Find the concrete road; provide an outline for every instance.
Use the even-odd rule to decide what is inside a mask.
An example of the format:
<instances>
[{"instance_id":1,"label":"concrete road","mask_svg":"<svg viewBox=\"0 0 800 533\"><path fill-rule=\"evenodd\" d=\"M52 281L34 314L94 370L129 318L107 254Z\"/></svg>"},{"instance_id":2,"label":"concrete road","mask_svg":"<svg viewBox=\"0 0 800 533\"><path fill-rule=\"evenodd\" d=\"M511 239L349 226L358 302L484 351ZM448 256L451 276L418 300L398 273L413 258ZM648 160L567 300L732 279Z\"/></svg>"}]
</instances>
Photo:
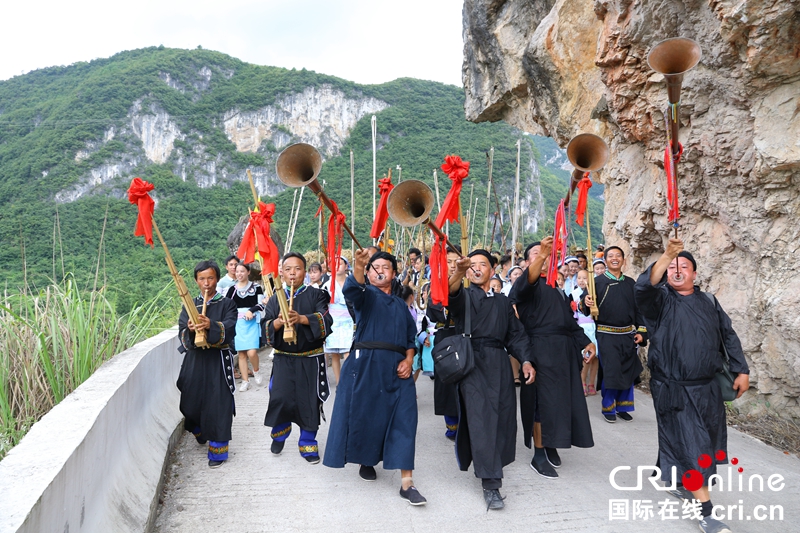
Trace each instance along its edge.
<instances>
[{"instance_id":1,"label":"concrete road","mask_svg":"<svg viewBox=\"0 0 800 533\"><path fill-rule=\"evenodd\" d=\"M574 532L698 532L697 521L682 517L679 501L651 486L645 478L642 490L622 491L611 486L609 475L616 466L632 466L631 470L614 477L619 486L635 486L637 465L653 465L657 450L656 424L651 397L637 390L634 422L605 423L600 413L600 395L587 398L595 439L595 448L560 450L563 463L556 481L540 477L528 466L533 453L525 447L518 432L517 461L505 468L502 494L507 496L505 510L487 512L479 481L472 472L458 471L451 442L444 437L444 419L433 414L433 381L421 375L417 383L419 420L416 443L415 485L430 503L422 507L412 507L399 497L400 474L377 467L378 482L365 482L358 477L358 464L339 469L307 464L296 449L299 430L295 425L281 456L271 455L269 429L262 424L269 400L266 384L236 395L236 407L229 461L214 471L207 467L206 449L186 434L170 459L169 475L156 523L156 532L185 533L230 531L245 532L401 532L569 531ZM712 502L725 506L725 520L735 532L800 532L800 461L735 430L729 429L729 454L738 459L737 467L722 466L724 492L712 492ZM748 491L748 480L756 473L764 479L764 491ZM320 452L324 454L328 425L324 422L319 431ZM621 512L627 507L628 517L611 519L611 505ZM335 397L324 406L329 421ZM264 356L263 371L269 376L271 362ZM774 477L771 491L768 478L776 475L783 476L782 484ZM741 492L737 469L743 467ZM728 488L729 470L734 490ZM634 519L634 506L640 511Z\"/></svg>"}]
</instances>

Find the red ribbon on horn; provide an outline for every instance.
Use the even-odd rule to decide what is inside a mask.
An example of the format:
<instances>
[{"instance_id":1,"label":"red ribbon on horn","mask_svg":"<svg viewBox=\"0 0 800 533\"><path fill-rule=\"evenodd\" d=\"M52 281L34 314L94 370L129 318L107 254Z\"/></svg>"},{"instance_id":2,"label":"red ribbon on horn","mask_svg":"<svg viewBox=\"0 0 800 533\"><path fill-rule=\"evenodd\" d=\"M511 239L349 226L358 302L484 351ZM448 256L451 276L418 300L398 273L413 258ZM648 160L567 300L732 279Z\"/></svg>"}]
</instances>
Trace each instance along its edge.
<instances>
[{"instance_id":1,"label":"red ribbon on horn","mask_svg":"<svg viewBox=\"0 0 800 533\"><path fill-rule=\"evenodd\" d=\"M154 201L148 193L154 189L154 185L138 177L134 177L128 190L128 196L130 203L138 205L138 215L133 236L144 236L146 244L154 247L152 232L152 217L154 209Z\"/></svg>"},{"instance_id":2,"label":"red ribbon on horn","mask_svg":"<svg viewBox=\"0 0 800 533\"><path fill-rule=\"evenodd\" d=\"M329 218L328 225L328 231L326 249L329 266L335 274L338 269L339 263L341 256L344 227L346 221L346 217L339 209L335 201L329 200L333 209ZM330 283L331 304L334 302L335 290L336 283ZM322 202L315 216L320 216L323 208Z\"/></svg>"},{"instance_id":3,"label":"red ribbon on horn","mask_svg":"<svg viewBox=\"0 0 800 533\"><path fill-rule=\"evenodd\" d=\"M589 173L585 172L583 177L577 185L579 192L578 199L575 211L576 221L578 225L583 226L584 224L584 218L587 207L588 199L588 190L592 187L592 183L589 177Z\"/></svg>"},{"instance_id":4,"label":"red ribbon on horn","mask_svg":"<svg viewBox=\"0 0 800 533\"><path fill-rule=\"evenodd\" d=\"M391 177L386 177L378 180L379 185L380 199L373 224L370 234L370 237L375 238L379 238L386 226L389 216L387 207L388 197L394 186L391 182Z\"/></svg>"},{"instance_id":5,"label":"red ribbon on horn","mask_svg":"<svg viewBox=\"0 0 800 533\"><path fill-rule=\"evenodd\" d=\"M553 248L552 246L550 261L547 273L546 282L551 287L556 287L558 268L558 256L565 257L567 242L567 228L566 221L564 200L562 199L555 213L555 219L553 239Z\"/></svg>"},{"instance_id":6,"label":"red ribbon on horn","mask_svg":"<svg viewBox=\"0 0 800 533\"><path fill-rule=\"evenodd\" d=\"M244 232L243 238L237 253L244 263L251 263L256 261L255 254L257 248L259 255L263 261L263 272L278 276L279 253L277 247L270 236L270 225L273 221L272 217L275 212L275 204L269 204L259 201L257 209L250 212L250 220Z\"/></svg>"},{"instance_id":7,"label":"red ribbon on horn","mask_svg":"<svg viewBox=\"0 0 800 533\"><path fill-rule=\"evenodd\" d=\"M675 164L680 161L683 150L682 144L678 143L679 150L677 154L673 155L670 142L668 142L664 154L664 166L667 178L667 192L668 214L668 222L677 224L679 217L678 191L675 173Z\"/></svg>"}]
</instances>

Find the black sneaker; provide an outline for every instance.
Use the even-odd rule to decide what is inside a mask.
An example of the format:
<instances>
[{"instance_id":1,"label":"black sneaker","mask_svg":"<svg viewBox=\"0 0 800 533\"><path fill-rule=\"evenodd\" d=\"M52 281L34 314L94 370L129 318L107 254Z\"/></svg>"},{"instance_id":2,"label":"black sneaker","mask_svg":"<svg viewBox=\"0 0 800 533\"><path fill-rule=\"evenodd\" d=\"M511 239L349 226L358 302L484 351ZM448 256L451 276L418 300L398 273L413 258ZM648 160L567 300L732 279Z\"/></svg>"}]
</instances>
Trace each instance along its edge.
<instances>
[{"instance_id":1,"label":"black sneaker","mask_svg":"<svg viewBox=\"0 0 800 533\"><path fill-rule=\"evenodd\" d=\"M270 449L272 454L276 455L280 455L284 447L285 443L285 441L281 441L273 440Z\"/></svg>"},{"instance_id":2,"label":"black sneaker","mask_svg":"<svg viewBox=\"0 0 800 533\"><path fill-rule=\"evenodd\" d=\"M541 476L548 479L554 479L558 478L558 475L554 468L551 466L547 460L541 461L537 461L535 456L530 463L531 468L533 469Z\"/></svg>"},{"instance_id":3,"label":"black sneaker","mask_svg":"<svg viewBox=\"0 0 800 533\"><path fill-rule=\"evenodd\" d=\"M679 485L674 489L670 489L666 490L666 492L679 500L691 501L694 497L691 492L687 490L684 486Z\"/></svg>"},{"instance_id":4,"label":"black sneaker","mask_svg":"<svg viewBox=\"0 0 800 533\"><path fill-rule=\"evenodd\" d=\"M316 456L305 456L304 459L310 464L317 464L320 462L320 458L317 454Z\"/></svg>"},{"instance_id":5,"label":"black sneaker","mask_svg":"<svg viewBox=\"0 0 800 533\"><path fill-rule=\"evenodd\" d=\"M215 460L209 460L208 462L208 466L213 469L216 468L220 467L224 462L225 461Z\"/></svg>"},{"instance_id":6,"label":"black sneaker","mask_svg":"<svg viewBox=\"0 0 800 533\"><path fill-rule=\"evenodd\" d=\"M425 505L427 502L426 497L425 499L413 485L407 489L400 489L400 496L404 499L408 501L410 505L416 506Z\"/></svg>"},{"instance_id":7,"label":"black sneaker","mask_svg":"<svg viewBox=\"0 0 800 533\"><path fill-rule=\"evenodd\" d=\"M556 468L560 467L562 463L557 451L555 448L551 448L545 447L545 453L547 460L549 464Z\"/></svg>"},{"instance_id":8,"label":"black sneaker","mask_svg":"<svg viewBox=\"0 0 800 533\"><path fill-rule=\"evenodd\" d=\"M618 418L624 421L629 422L633 421L633 418L629 413L625 412L618 412L617 415Z\"/></svg>"},{"instance_id":9,"label":"black sneaker","mask_svg":"<svg viewBox=\"0 0 800 533\"><path fill-rule=\"evenodd\" d=\"M617 419L617 418L615 414L603 414L605 420L610 423L615 423Z\"/></svg>"},{"instance_id":10,"label":"black sneaker","mask_svg":"<svg viewBox=\"0 0 800 533\"><path fill-rule=\"evenodd\" d=\"M504 501L502 501L506 498L501 496L498 489L483 489L483 493L485 501L487 505L487 510L499 510L504 508Z\"/></svg>"},{"instance_id":11,"label":"black sneaker","mask_svg":"<svg viewBox=\"0 0 800 533\"><path fill-rule=\"evenodd\" d=\"M370 466L360 465L359 475L363 480L368 481L374 481L378 478L374 467Z\"/></svg>"},{"instance_id":12,"label":"black sneaker","mask_svg":"<svg viewBox=\"0 0 800 533\"><path fill-rule=\"evenodd\" d=\"M707 516L700 520L699 525L700 529L705 533L731 533L731 530L728 525L716 519L711 516Z\"/></svg>"}]
</instances>

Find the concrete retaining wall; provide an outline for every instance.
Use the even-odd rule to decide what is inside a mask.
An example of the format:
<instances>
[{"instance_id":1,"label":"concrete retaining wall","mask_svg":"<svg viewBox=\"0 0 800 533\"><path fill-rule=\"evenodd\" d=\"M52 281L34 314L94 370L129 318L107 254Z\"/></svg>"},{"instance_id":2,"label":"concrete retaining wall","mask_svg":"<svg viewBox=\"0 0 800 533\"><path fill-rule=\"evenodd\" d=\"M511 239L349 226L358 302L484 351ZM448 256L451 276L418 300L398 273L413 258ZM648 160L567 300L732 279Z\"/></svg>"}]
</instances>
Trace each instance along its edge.
<instances>
[{"instance_id":1,"label":"concrete retaining wall","mask_svg":"<svg viewBox=\"0 0 800 533\"><path fill-rule=\"evenodd\" d=\"M0 532L65 532L142 532L147 528L157 501L159 484L171 441L182 418L178 409L179 393L175 384L183 357L177 350L176 327L138 344L110 359L85 382L33 426L17 447L11 450L0 465Z\"/></svg>"}]
</instances>

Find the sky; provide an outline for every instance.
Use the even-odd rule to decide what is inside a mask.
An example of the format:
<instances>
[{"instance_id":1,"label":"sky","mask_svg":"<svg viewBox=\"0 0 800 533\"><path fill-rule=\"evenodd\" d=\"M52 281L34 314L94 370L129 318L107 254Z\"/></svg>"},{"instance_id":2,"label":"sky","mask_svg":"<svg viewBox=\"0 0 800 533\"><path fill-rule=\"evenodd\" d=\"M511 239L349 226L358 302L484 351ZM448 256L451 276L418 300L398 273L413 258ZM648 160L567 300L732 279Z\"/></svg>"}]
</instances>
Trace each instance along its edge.
<instances>
[{"instance_id":1,"label":"sky","mask_svg":"<svg viewBox=\"0 0 800 533\"><path fill-rule=\"evenodd\" d=\"M462 0L281 0L159 0L119 1L77 0L73 2L30 0L10 3L3 8L4 27L0 35L0 81L40 68L108 57L120 51L152 46L192 49L198 46L225 53L249 63L299 69L303 68L365 84L383 83L401 77L412 77L461 86L462 40Z\"/></svg>"}]
</instances>

